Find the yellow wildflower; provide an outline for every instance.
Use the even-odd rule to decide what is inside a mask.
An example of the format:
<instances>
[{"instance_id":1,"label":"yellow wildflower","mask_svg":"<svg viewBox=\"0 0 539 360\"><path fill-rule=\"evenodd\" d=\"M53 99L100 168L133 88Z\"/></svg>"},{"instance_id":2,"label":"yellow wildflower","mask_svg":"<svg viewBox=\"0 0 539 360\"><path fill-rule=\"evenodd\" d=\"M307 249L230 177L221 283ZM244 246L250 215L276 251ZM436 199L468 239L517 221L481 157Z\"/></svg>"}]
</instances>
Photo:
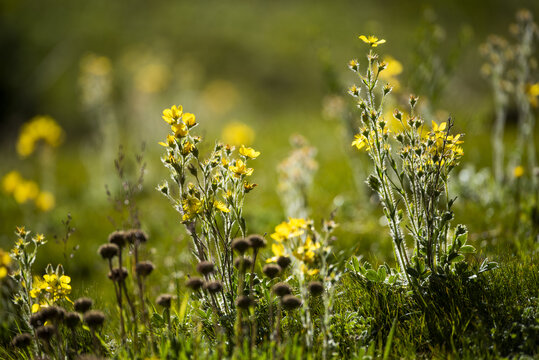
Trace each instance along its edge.
<instances>
[{"instance_id":1,"label":"yellow wildflower","mask_svg":"<svg viewBox=\"0 0 539 360\"><path fill-rule=\"evenodd\" d=\"M222 212L227 213L231 212L230 211L230 210L223 202L215 200L213 205L215 205L213 206Z\"/></svg>"},{"instance_id":2,"label":"yellow wildflower","mask_svg":"<svg viewBox=\"0 0 539 360\"><path fill-rule=\"evenodd\" d=\"M272 252L274 256L266 260L267 263L276 262L280 256L286 256L286 251L284 245L280 243L273 243L272 246Z\"/></svg>"},{"instance_id":3,"label":"yellow wildflower","mask_svg":"<svg viewBox=\"0 0 539 360\"><path fill-rule=\"evenodd\" d=\"M158 144L163 146L166 147L173 147L174 143L175 143L175 139L172 135L168 134L166 138L166 143L164 142L159 142Z\"/></svg>"},{"instance_id":4,"label":"yellow wildflower","mask_svg":"<svg viewBox=\"0 0 539 360\"><path fill-rule=\"evenodd\" d=\"M243 123L235 121L228 124L223 128L221 137L223 141L228 144L238 146L242 144L249 145L253 142L255 137L255 133L253 129L247 125Z\"/></svg>"},{"instance_id":5,"label":"yellow wildflower","mask_svg":"<svg viewBox=\"0 0 539 360\"><path fill-rule=\"evenodd\" d=\"M319 273L319 269L309 269L305 264L301 263L301 270L304 274L309 276L313 276Z\"/></svg>"},{"instance_id":6,"label":"yellow wildflower","mask_svg":"<svg viewBox=\"0 0 539 360\"><path fill-rule=\"evenodd\" d=\"M239 153L244 156L253 159L257 158L260 154L260 152L256 151L252 148L247 148L243 145L242 144L239 150Z\"/></svg>"},{"instance_id":7,"label":"yellow wildflower","mask_svg":"<svg viewBox=\"0 0 539 360\"><path fill-rule=\"evenodd\" d=\"M235 161L235 165L231 165L229 166L229 170L233 172L235 177L240 178L242 175L249 176L255 171L251 168L247 168L246 163L245 163L240 159L239 159Z\"/></svg>"},{"instance_id":8,"label":"yellow wildflower","mask_svg":"<svg viewBox=\"0 0 539 360\"><path fill-rule=\"evenodd\" d=\"M520 166L515 167L513 173L513 174L515 178L519 178L523 176L525 172L525 171L524 167L519 165Z\"/></svg>"},{"instance_id":9,"label":"yellow wildflower","mask_svg":"<svg viewBox=\"0 0 539 360\"><path fill-rule=\"evenodd\" d=\"M177 123L177 120L179 120L183 113L183 108L181 105L175 106L177 105L173 105L170 109L167 109L163 110L163 114L162 116L163 120L167 122L168 124L172 125Z\"/></svg>"},{"instance_id":10,"label":"yellow wildflower","mask_svg":"<svg viewBox=\"0 0 539 360\"><path fill-rule=\"evenodd\" d=\"M376 36L370 35L368 36L362 35L358 37L364 42L368 44L372 47L376 47L380 44L382 44L386 42L386 40L385 39L381 39L379 40Z\"/></svg>"},{"instance_id":11,"label":"yellow wildflower","mask_svg":"<svg viewBox=\"0 0 539 360\"><path fill-rule=\"evenodd\" d=\"M171 127L172 130L177 138L185 137L188 133L188 130L187 126L183 123L179 123L177 124L173 124Z\"/></svg>"},{"instance_id":12,"label":"yellow wildflower","mask_svg":"<svg viewBox=\"0 0 539 360\"><path fill-rule=\"evenodd\" d=\"M46 212L52 209L55 205L55 198L53 194L49 192L45 191L41 192L40 192L35 200L35 204L38 209L44 212Z\"/></svg>"},{"instance_id":13,"label":"yellow wildflower","mask_svg":"<svg viewBox=\"0 0 539 360\"><path fill-rule=\"evenodd\" d=\"M252 190L257 186L259 185L255 183L252 183L244 182L244 188L246 193L250 192Z\"/></svg>"},{"instance_id":14,"label":"yellow wildflower","mask_svg":"<svg viewBox=\"0 0 539 360\"><path fill-rule=\"evenodd\" d=\"M20 204L24 203L30 200L36 199L39 194L39 189L37 184L33 181L24 181L20 183L15 189L13 195L16 201Z\"/></svg>"},{"instance_id":15,"label":"yellow wildflower","mask_svg":"<svg viewBox=\"0 0 539 360\"><path fill-rule=\"evenodd\" d=\"M0 280L7 276L9 268L9 266L11 263L11 258L9 254L2 249L0 247Z\"/></svg>"},{"instance_id":16,"label":"yellow wildflower","mask_svg":"<svg viewBox=\"0 0 539 360\"><path fill-rule=\"evenodd\" d=\"M2 187L4 192L8 194L12 194L15 190L18 185L23 181L23 179L21 175L18 171L13 170L8 173L3 177L2 182Z\"/></svg>"},{"instance_id":17,"label":"yellow wildflower","mask_svg":"<svg viewBox=\"0 0 539 360\"><path fill-rule=\"evenodd\" d=\"M365 146L367 142L365 137L364 136L360 134L356 134L354 137L354 139L351 145L356 147L359 151L360 150Z\"/></svg>"},{"instance_id":18,"label":"yellow wildflower","mask_svg":"<svg viewBox=\"0 0 539 360\"><path fill-rule=\"evenodd\" d=\"M36 116L22 126L16 147L20 156L24 157L28 156L34 152L36 144L39 140L42 140L50 146L55 147L59 146L63 141L64 135L64 131L55 121L51 116Z\"/></svg>"},{"instance_id":19,"label":"yellow wildflower","mask_svg":"<svg viewBox=\"0 0 539 360\"><path fill-rule=\"evenodd\" d=\"M311 237L309 236L306 240L304 245L303 246L299 246L294 252L294 256L300 260L306 262L312 263L314 260L316 253L316 251L320 248L320 244L318 242L316 243L313 242Z\"/></svg>"},{"instance_id":20,"label":"yellow wildflower","mask_svg":"<svg viewBox=\"0 0 539 360\"><path fill-rule=\"evenodd\" d=\"M185 221L191 219L201 212L203 207L203 202L197 198L193 196L191 196L182 201L182 206L184 213L182 220Z\"/></svg>"},{"instance_id":21,"label":"yellow wildflower","mask_svg":"<svg viewBox=\"0 0 539 360\"><path fill-rule=\"evenodd\" d=\"M186 155L193 151L195 148L194 144L190 143L192 142L187 141L183 146L181 152L184 155Z\"/></svg>"},{"instance_id":22,"label":"yellow wildflower","mask_svg":"<svg viewBox=\"0 0 539 360\"><path fill-rule=\"evenodd\" d=\"M195 125L196 124L195 115L190 113L185 113L184 115L183 113L182 119L183 123L189 127L191 127Z\"/></svg>"},{"instance_id":23,"label":"yellow wildflower","mask_svg":"<svg viewBox=\"0 0 539 360\"><path fill-rule=\"evenodd\" d=\"M525 90L527 96L530 103L533 107L537 107L538 106L539 88L539 83L534 83L536 84L527 84Z\"/></svg>"}]
</instances>

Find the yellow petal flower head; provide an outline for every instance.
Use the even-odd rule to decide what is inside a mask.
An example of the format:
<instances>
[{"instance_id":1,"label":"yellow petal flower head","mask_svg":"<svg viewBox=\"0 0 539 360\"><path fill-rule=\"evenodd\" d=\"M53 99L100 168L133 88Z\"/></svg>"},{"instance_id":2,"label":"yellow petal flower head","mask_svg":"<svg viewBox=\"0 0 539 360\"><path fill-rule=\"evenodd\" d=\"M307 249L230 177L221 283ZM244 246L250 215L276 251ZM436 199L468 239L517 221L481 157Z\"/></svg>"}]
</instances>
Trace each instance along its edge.
<instances>
[{"instance_id":1,"label":"yellow petal flower head","mask_svg":"<svg viewBox=\"0 0 539 360\"><path fill-rule=\"evenodd\" d=\"M249 176L253 173L254 169L250 168L247 168L246 164L240 159L239 159L235 161L235 165L231 165L229 166L229 170L233 172L235 177L240 178L242 175Z\"/></svg>"},{"instance_id":2,"label":"yellow petal flower head","mask_svg":"<svg viewBox=\"0 0 539 360\"><path fill-rule=\"evenodd\" d=\"M376 36L370 35L368 36L362 35L358 37L364 42L368 44L372 47L376 47L380 44L382 44L386 42L386 40L385 39L381 39L379 40Z\"/></svg>"},{"instance_id":3,"label":"yellow petal flower head","mask_svg":"<svg viewBox=\"0 0 539 360\"><path fill-rule=\"evenodd\" d=\"M22 126L17 145L17 151L21 157L26 157L34 152L36 144L39 140L43 140L47 144L52 147L57 147L62 143L65 135L63 130L51 116L36 116Z\"/></svg>"},{"instance_id":4,"label":"yellow petal flower head","mask_svg":"<svg viewBox=\"0 0 539 360\"><path fill-rule=\"evenodd\" d=\"M257 158L260 154L260 152L256 151L252 148L247 148L243 145L240 146L239 152L240 154L251 159L253 159Z\"/></svg>"},{"instance_id":5,"label":"yellow petal flower head","mask_svg":"<svg viewBox=\"0 0 539 360\"><path fill-rule=\"evenodd\" d=\"M13 170L8 173L3 177L2 182L2 187L4 192L8 194L12 194L15 190L18 185L23 181L23 179L21 175L18 171Z\"/></svg>"},{"instance_id":6,"label":"yellow petal flower head","mask_svg":"<svg viewBox=\"0 0 539 360\"><path fill-rule=\"evenodd\" d=\"M35 204L37 208L41 211L46 212L54 208L55 204L55 198L53 194L49 192L45 191L41 192L40 192L35 200Z\"/></svg>"},{"instance_id":7,"label":"yellow petal flower head","mask_svg":"<svg viewBox=\"0 0 539 360\"><path fill-rule=\"evenodd\" d=\"M162 115L163 120L167 122L168 124L172 125L178 122L183 113L183 108L180 104L179 106L173 105L171 108L163 110L163 117Z\"/></svg>"},{"instance_id":8,"label":"yellow petal flower head","mask_svg":"<svg viewBox=\"0 0 539 360\"><path fill-rule=\"evenodd\" d=\"M277 262L278 258L282 256L287 256L285 248L283 244L279 243L273 243L272 246L272 252L274 256L266 260L267 263L276 262Z\"/></svg>"},{"instance_id":9,"label":"yellow petal flower head","mask_svg":"<svg viewBox=\"0 0 539 360\"><path fill-rule=\"evenodd\" d=\"M523 166L518 166L514 168L513 174L515 178L519 178L523 176L525 172L525 171Z\"/></svg>"},{"instance_id":10,"label":"yellow petal flower head","mask_svg":"<svg viewBox=\"0 0 539 360\"><path fill-rule=\"evenodd\" d=\"M169 134L168 134L166 138L166 143L164 142L159 142L158 144L163 146L166 147L173 147L173 146L175 143L175 137Z\"/></svg>"},{"instance_id":11,"label":"yellow petal flower head","mask_svg":"<svg viewBox=\"0 0 539 360\"><path fill-rule=\"evenodd\" d=\"M188 129L187 127L184 123L181 123L177 124L173 124L171 127L172 130L177 138L185 137L188 133Z\"/></svg>"},{"instance_id":12,"label":"yellow petal flower head","mask_svg":"<svg viewBox=\"0 0 539 360\"><path fill-rule=\"evenodd\" d=\"M195 115L191 113L185 113L184 115L183 113L182 120L183 122L186 126L191 127L195 125L196 125Z\"/></svg>"},{"instance_id":13,"label":"yellow petal flower head","mask_svg":"<svg viewBox=\"0 0 539 360\"><path fill-rule=\"evenodd\" d=\"M225 213L229 213L230 211L230 210L223 202L215 200L213 206L220 211Z\"/></svg>"}]
</instances>

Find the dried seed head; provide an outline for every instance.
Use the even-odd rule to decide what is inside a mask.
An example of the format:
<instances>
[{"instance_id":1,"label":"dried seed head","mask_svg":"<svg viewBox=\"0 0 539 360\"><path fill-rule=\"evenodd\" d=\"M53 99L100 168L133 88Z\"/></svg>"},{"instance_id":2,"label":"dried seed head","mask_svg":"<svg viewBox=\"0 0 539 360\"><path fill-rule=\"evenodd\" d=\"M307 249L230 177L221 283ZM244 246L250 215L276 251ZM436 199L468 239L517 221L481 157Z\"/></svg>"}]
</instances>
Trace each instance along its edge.
<instances>
[{"instance_id":1,"label":"dried seed head","mask_svg":"<svg viewBox=\"0 0 539 360\"><path fill-rule=\"evenodd\" d=\"M216 293L222 291L223 287L222 283L219 281L209 281L211 282L206 282L203 287L211 293Z\"/></svg>"},{"instance_id":2,"label":"dried seed head","mask_svg":"<svg viewBox=\"0 0 539 360\"><path fill-rule=\"evenodd\" d=\"M84 314L84 321L90 328L94 329L101 326L103 323L105 319L105 315L100 311L96 310L92 310L87 312Z\"/></svg>"},{"instance_id":3,"label":"dried seed head","mask_svg":"<svg viewBox=\"0 0 539 360\"><path fill-rule=\"evenodd\" d=\"M193 291L197 291L202 287L204 283L202 279L201 278L197 276L193 276L186 282L186 286L192 289Z\"/></svg>"},{"instance_id":4,"label":"dried seed head","mask_svg":"<svg viewBox=\"0 0 539 360\"><path fill-rule=\"evenodd\" d=\"M291 263L291 259L288 257L284 256L280 256L277 260L277 264L281 267L282 270L285 270Z\"/></svg>"},{"instance_id":5,"label":"dried seed head","mask_svg":"<svg viewBox=\"0 0 539 360\"><path fill-rule=\"evenodd\" d=\"M292 310L298 308L302 303L300 299L292 295L285 295L282 299L282 303L284 308L288 310Z\"/></svg>"},{"instance_id":6,"label":"dried seed head","mask_svg":"<svg viewBox=\"0 0 539 360\"><path fill-rule=\"evenodd\" d=\"M279 265L275 264L268 264L264 266L263 271L264 274L271 279L275 278L281 271L281 267Z\"/></svg>"},{"instance_id":7,"label":"dried seed head","mask_svg":"<svg viewBox=\"0 0 539 360\"><path fill-rule=\"evenodd\" d=\"M110 272L108 274L108 278L116 282L120 282L126 279L128 275L128 272L126 268L124 267L120 268L115 268Z\"/></svg>"},{"instance_id":8,"label":"dried seed head","mask_svg":"<svg viewBox=\"0 0 539 360\"><path fill-rule=\"evenodd\" d=\"M132 244L139 244L147 242L148 237L146 233L143 231L139 229L131 229L126 232L126 237L128 241Z\"/></svg>"},{"instance_id":9,"label":"dried seed head","mask_svg":"<svg viewBox=\"0 0 539 360\"><path fill-rule=\"evenodd\" d=\"M246 239L242 238L238 238L234 240L233 240L231 244L232 249L240 254L242 254L249 249L250 245L250 242Z\"/></svg>"},{"instance_id":10,"label":"dried seed head","mask_svg":"<svg viewBox=\"0 0 539 360\"><path fill-rule=\"evenodd\" d=\"M280 297L291 294L292 292L292 288L287 283L282 282L275 284L273 287L273 292Z\"/></svg>"},{"instance_id":11,"label":"dried seed head","mask_svg":"<svg viewBox=\"0 0 539 360\"><path fill-rule=\"evenodd\" d=\"M148 261L142 261L137 264L135 269L138 276L146 277L147 276L153 271L155 267L152 262Z\"/></svg>"},{"instance_id":12,"label":"dried seed head","mask_svg":"<svg viewBox=\"0 0 539 360\"><path fill-rule=\"evenodd\" d=\"M40 311L43 321L54 320L60 320L62 319L64 314L65 314L65 310L64 309L57 306L50 306L42 308Z\"/></svg>"},{"instance_id":13,"label":"dried seed head","mask_svg":"<svg viewBox=\"0 0 539 360\"><path fill-rule=\"evenodd\" d=\"M51 339L55 332L55 327L52 325L46 325L40 327L36 329L36 334L38 338L42 340L47 342Z\"/></svg>"},{"instance_id":14,"label":"dried seed head","mask_svg":"<svg viewBox=\"0 0 539 360\"><path fill-rule=\"evenodd\" d=\"M103 259L111 259L118 254L119 249L117 245L112 243L108 243L100 246L98 250L98 254L102 256Z\"/></svg>"},{"instance_id":15,"label":"dried seed head","mask_svg":"<svg viewBox=\"0 0 539 360\"><path fill-rule=\"evenodd\" d=\"M165 308L170 308L173 296L169 294L162 294L157 297L156 302L159 305Z\"/></svg>"},{"instance_id":16,"label":"dried seed head","mask_svg":"<svg viewBox=\"0 0 539 360\"><path fill-rule=\"evenodd\" d=\"M248 296L244 295L242 295L238 297L236 301L236 306L241 309L248 309L249 307L254 305L254 300Z\"/></svg>"},{"instance_id":17,"label":"dried seed head","mask_svg":"<svg viewBox=\"0 0 539 360\"><path fill-rule=\"evenodd\" d=\"M234 264L235 268L236 268L241 271L246 271L251 268L252 264L252 261L250 257L243 257L243 266L240 270L240 267L242 259L241 257L237 257L236 259L235 257Z\"/></svg>"},{"instance_id":18,"label":"dried seed head","mask_svg":"<svg viewBox=\"0 0 539 360\"><path fill-rule=\"evenodd\" d=\"M80 315L76 312L67 312L64 318L64 323L70 328L74 328L79 324L81 320Z\"/></svg>"},{"instance_id":19,"label":"dried seed head","mask_svg":"<svg viewBox=\"0 0 539 360\"><path fill-rule=\"evenodd\" d=\"M43 325L46 320L44 320L41 312L38 312L31 315L29 320L30 324L33 328L37 328Z\"/></svg>"},{"instance_id":20,"label":"dried seed head","mask_svg":"<svg viewBox=\"0 0 539 360\"><path fill-rule=\"evenodd\" d=\"M12 345L17 348L24 348L28 347L31 343L32 339L31 335L27 333L23 333L15 336L12 340Z\"/></svg>"},{"instance_id":21,"label":"dried seed head","mask_svg":"<svg viewBox=\"0 0 539 360\"><path fill-rule=\"evenodd\" d=\"M110 234L108 239L109 243L111 243L117 245L120 249L124 246L125 246L127 239L126 240L127 235L125 231L115 231Z\"/></svg>"},{"instance_id":22,"label":"dried seed head","mask_svg":"<svg viewBox=\"0 0 539 360\"><path fill-rule=\"evenodd\" d=\"M202 261L197 264L196 268L198 272L206 276L207 275L211 274L215 269L215 267L213 263L209 261Z\"/></svg>"},{"instance_id":23,"label":"dried seed head","mask_svg":"<svg viewBox=\"0 0 539 360\"><path fill-rule=\"evenodd\" d=\"M89 310L90 310L93 305L93 300L87 297L83 297L78 299L74 302L74 307L75 311L82 313L84 313Z\"/></svg>"},{"instance_id":24,"label":"dried seed head","mask_svg":"<svg viewBox=\"0 0 539 360\"><path fill-rule=\"evenodd\" d=\"M312 296L317 296L321 295L324 291L324 287L322 283L318 281L313 281L308 284L308 290Z\"/></svg>"},{"instance_id":25,"label":"dried seed head","mask_svg":"<svg viewBox=\"0 0 539 360\"><path fill-rule=\"evenodd\" d=\"M248 242L249 240L250 246L254 249L258 249L262 248L266 246L266 241L262 236L257 234L253 234L248 237Z\"/></svg>"}]
</instances>

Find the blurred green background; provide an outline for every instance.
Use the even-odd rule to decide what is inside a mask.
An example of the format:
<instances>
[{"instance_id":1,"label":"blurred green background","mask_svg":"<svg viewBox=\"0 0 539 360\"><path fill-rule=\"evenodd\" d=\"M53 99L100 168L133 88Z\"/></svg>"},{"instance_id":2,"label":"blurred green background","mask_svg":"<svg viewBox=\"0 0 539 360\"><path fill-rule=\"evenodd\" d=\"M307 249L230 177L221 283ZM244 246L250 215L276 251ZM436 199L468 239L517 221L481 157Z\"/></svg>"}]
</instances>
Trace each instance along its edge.
<instances>
[{"instance_id":1,"label":"blurred green background","mask_svg":"<svg viewBox=\"0 0 539 360\"><path fill-rule=\"evenodd\" d=\"M0 194L0 248L8 249L13 245L15 225L26 225L29 230L46 233L49 243L39 259L38 267L62 262L76 284L92 285L96 276L105 276L105 266L95 253L97 248L116 227L107 217L121 218L107 199L105 184L115 194L121 191L121 182L115 174L114 159L121 144L130 165L145 142L144 160L147 164L143 190L137 197L142 227L151 235L146 254L155 261L162 276L189 270L188 240L173 208L153 188L169 175L159 159L164 150L156 143L164 138L169 128L161 119L162 109L181 103L185 111L197 114L198 130L210 145L219 138L237 136L227 125L240 123L252 128L251 145L263 154L254 162L254 181L259 184L246 201L246 214L250 232L268 233L285 218L276 190L277 178L276 166L290 151L289 136L301 132L318 151L319 169L309 196L313 218L318 222L338 206L337 222L341 223L335 247L348 255L354 253L389 261L393 258L387 230L380 225L381 210L373 205L363 181L370 171L367 157L351 152L349 137L340 118L354 116L352 99L346 95L347 87L358 81L346 66L353 57L365 64L366 45L357 39L360 34L374 34L388 41L377 49L382 56L390 55L401 63L404 69L397 77L402 87L394 93L394 105L402 106L413 86L415 91L427 103L431 118L440 120L449 113L456 119L458 131L466 133L464 163L480 168L490 165L489 127L494 117L490 87L479 71L483 62L477 47L491 33L505 35L517 9L527 8L536 16L539 9L538 1L405 1L368 2L364 1L142 1L120 2L102 1L30 1L0 0L0 125L1 147L0 178L14 169L54 194L57 204L48 212L40 212L32 203L20 204L4 193ZM51 115L65 131L65 141L54 150L38 147L35 153L22 159L15 151L21 125L36 115ZM433 81L440 84L437 92L432 92L418 74L422 64L431 62L440 73ZM65 231L62 222L70 212L76 231L65 245L62 241ZM472 233L485 232L484 223L468 223ZM421 48L434 38L433 53L425 54ZM456 217L472 220L462 207ZM128 173L136 173L136 166L128 165Z\"/></svg>"}]
</instances>

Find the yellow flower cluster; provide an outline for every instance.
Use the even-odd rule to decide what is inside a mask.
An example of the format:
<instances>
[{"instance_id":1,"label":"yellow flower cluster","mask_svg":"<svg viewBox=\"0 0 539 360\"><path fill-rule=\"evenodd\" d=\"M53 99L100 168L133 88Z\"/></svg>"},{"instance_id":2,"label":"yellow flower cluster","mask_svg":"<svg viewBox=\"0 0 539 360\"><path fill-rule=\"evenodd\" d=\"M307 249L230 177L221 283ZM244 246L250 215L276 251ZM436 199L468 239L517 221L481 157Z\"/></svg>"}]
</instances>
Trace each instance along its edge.
<instances>
[{"instance_id":1,"label":"yellow flower cluster","mask_svg":"<svg viewBox=\"0 0 539 360\"><path fill-rule=\"evenodd\" d=\"M447 124L446 122L443 122L439 125L432 120L432 131L428 135L431 140L435 143L435 146L431 148L431 152L439 154L442 158L455 159L462 157L463 153L462 147L458 146L464 142L460 139L462 134L452 135L448 135L446 130Z\"/></svg>"},{"instance_id":2,"label":"yellow flower cluster","mask_svg":"<svg viewBox=\"0 0 539 360\"><path fill-rule=\"evenodd\" d=\"M249 145L253 142L255 137L255 133L253 129L244 123L236 121L228 123L223 129L221 136L222 141L223 141L234 146L238 146L242 144Z\"/></svg>"},{"instance_id":3,"label":"yellow flower cluster","mask_svg":"<svg viewBox=\"0 0 539 360\"><path fill-rule=\"evenodd\" d=\"M12 195L17 203L22 204L27 202L33 200L37 208L42 211L48 211L55 206L55 198L53 194L47 191L41 191L36 182L29 180L25 180L19 172L15 171L11 171L2 178L2 188L4 192L9 195Z\"/></svg>"},{"instance_id":4,"label":"yellow flower cluster","mask_svg":"<svg viewBox=\"0 0 539 360\"><path fill-rule=\"evenodd\" d=\"M527 84L525 88L525 92L528 98L528 100L533 107L538 107L539 87L539 83L534 83L536 84Z\"/></svg>"},{"instance_id":5,"label":"yellow flower cluster","mask_svg":"<svg viewBox=\"0 0 539 360\"><path fill-rule=\"evenodd\" d=\"M38 277L34 278L33 287L30 291L30 296L35 299L38 299L41 304L45 303L44 299L53 303L59 300L65 299L69 300L68 296L71 291L71 278L66 275L58 275L54 273L46 274L41 278ZM39 304L35 303L32 309L32 312L39 310Z\"/></svg>"},{"instance_id":6,"label":"yellow flower cluster","mask_svg":"<svg viewBox=\"0 0 539 360\"><path fill-rule=\"evenodd\" d=\"M9 271L9 267L11 263L11 258L8 252L6 252L2 249L0 247L0 280L7 276L7 275Z\"/></svg>"},{"instance_id":7,"label":"yellow flower cluster","mask_svg":"<svg viewBox=\"0 0 539 360\"><path fill-rule=\"evenodd\" d=\"M301 218L289 218L289 221L283 222L275 227L275 233L271 234L271 238L278 242L293 238L304 234L305 230L312 222Z\"/></svg>"},{"instance_id":8,"label":"yellow flower cluster","mask_svg":"<svg viewBox=\"0 0 539 360\"><path fill-rule=\"evenodd\" d=\"M36 116L22 126L16 147L18 154L23 157L26 157L32 154L35 150L36 144L39 140L43 140L47 144L52 147L57 147L63 142L64 136L64 131L55 121L51 116Z\"/></svg>"},{"instance_id":9,"label":"yellow flower cluster","mask_svg":"<svg viewBox=\"0 0 539 360\"><path fill-rule=\"evenodd\" d=\"M376 47L380 44L382 44L386 42L386 40L384 39L379 39L375 36L371 35L368 36L362 35L358 37L364 42L368 44L372 47Z\"/></svg>"}]
</instances>

